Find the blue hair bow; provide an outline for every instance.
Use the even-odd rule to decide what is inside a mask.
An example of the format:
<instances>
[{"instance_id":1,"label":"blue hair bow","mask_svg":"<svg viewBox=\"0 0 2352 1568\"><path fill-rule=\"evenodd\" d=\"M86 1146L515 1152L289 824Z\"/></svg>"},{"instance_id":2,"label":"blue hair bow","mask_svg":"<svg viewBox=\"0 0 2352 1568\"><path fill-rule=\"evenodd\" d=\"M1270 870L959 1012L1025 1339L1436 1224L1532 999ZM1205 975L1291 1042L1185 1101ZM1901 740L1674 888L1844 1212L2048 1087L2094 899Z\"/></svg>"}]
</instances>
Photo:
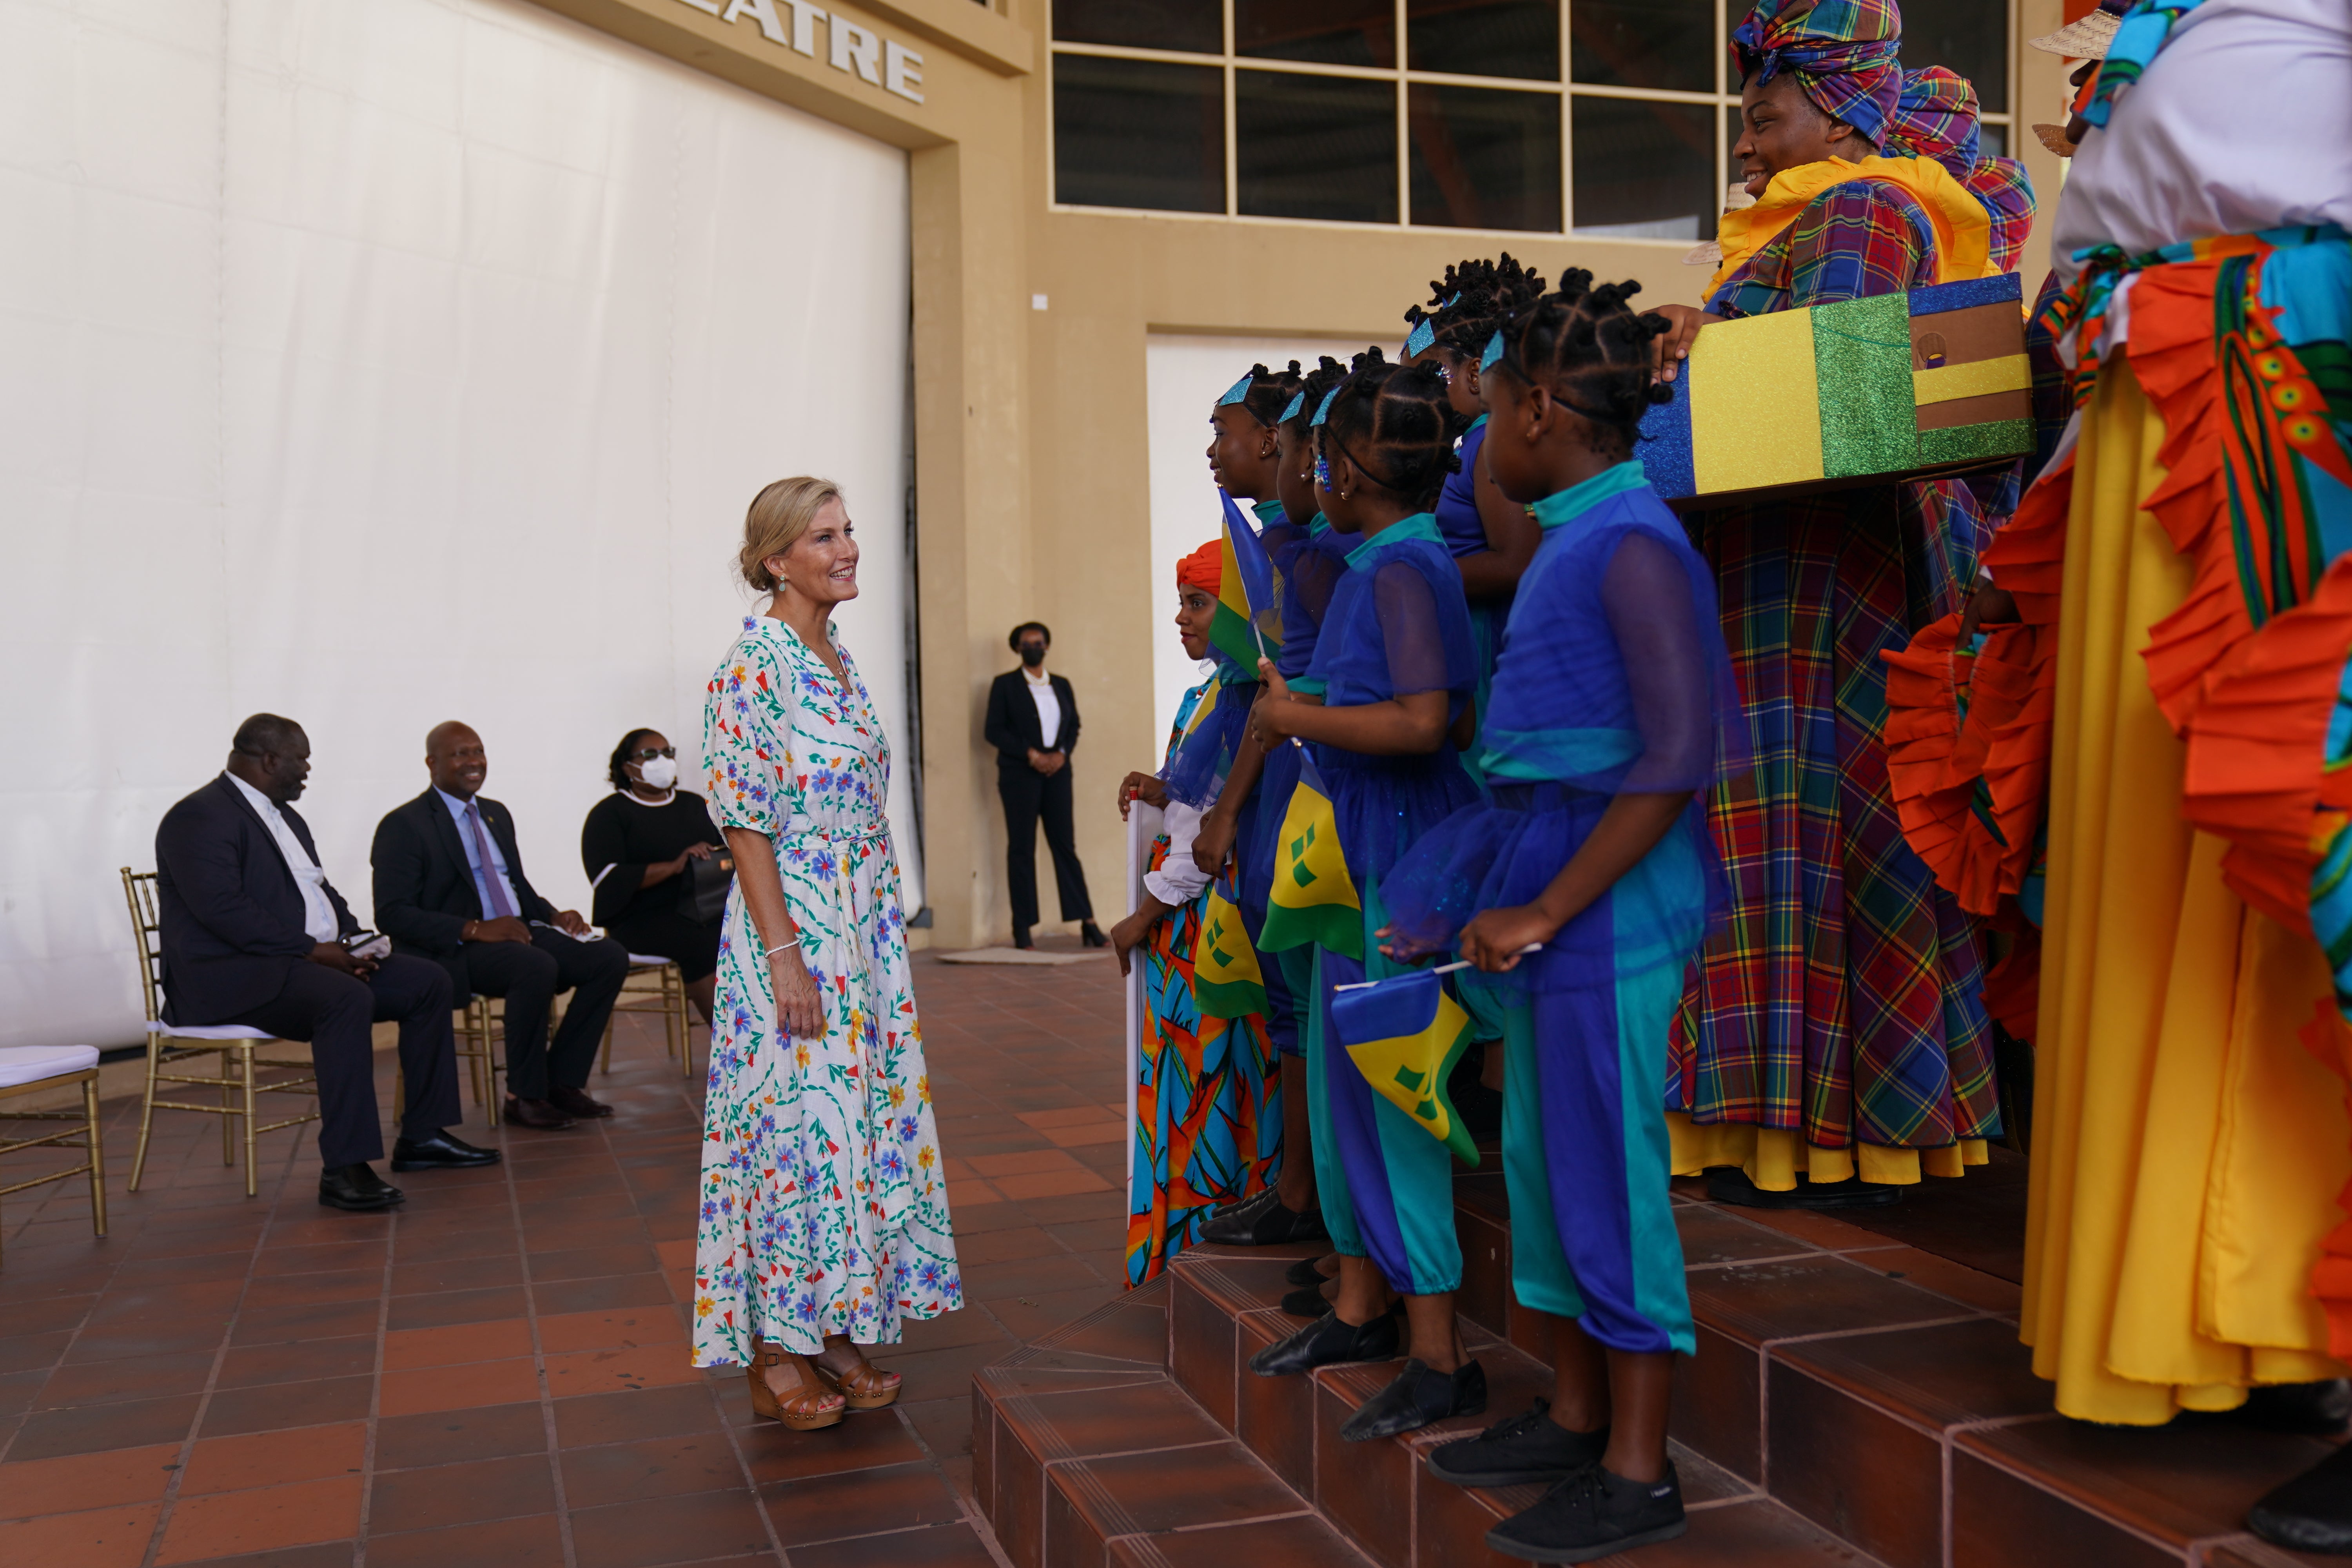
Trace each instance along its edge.
<instances>
[{"instance_id":1,"label":"blue hair bow","mask_svg":"<svg viewBox=\"0 0 2352 1568\"><path fill-rule=\"evenodd\" d=\"M1498 329L1490 338L1482 353L1479 368L1482 374L1491 370L1498 363L1505 352L1505 344L1502 331Z\"/></svg>"},{"instance_id":2,"label":"blue hair bow","mask_svg":"<svg viewBox=\"0 0 2352 1568\"><path fill-rule=\"evenodd\" d=\"M1221 407L1243 403L1254 383L1254 374L1245 374L1219 398L1217 405Z\"/></svg>"},{"instance_id":3,"label":"blue hair bow","mask_svg":"<svg viewBox=\"0 0 2352 1568\"><path fill-rule=\"evenodd\" d=\"M1303 411L1304 402L1303 389L1300 393L1295 395L1284 409L1276 423L1286 424L1296 417Z\"/></svg>"},{"instance_id":4,"label":"blue hair bow","mask_svg":"<svg viewBox=\"0 0 2352 1568\"><path fill-rule=\"evenodd\" d=\"M1310 422L1310 426L1319 426L1326 423L1329 409L1336 397L1339 387L1334 386L1322 400Z\"/></svg>"}]
</instances>

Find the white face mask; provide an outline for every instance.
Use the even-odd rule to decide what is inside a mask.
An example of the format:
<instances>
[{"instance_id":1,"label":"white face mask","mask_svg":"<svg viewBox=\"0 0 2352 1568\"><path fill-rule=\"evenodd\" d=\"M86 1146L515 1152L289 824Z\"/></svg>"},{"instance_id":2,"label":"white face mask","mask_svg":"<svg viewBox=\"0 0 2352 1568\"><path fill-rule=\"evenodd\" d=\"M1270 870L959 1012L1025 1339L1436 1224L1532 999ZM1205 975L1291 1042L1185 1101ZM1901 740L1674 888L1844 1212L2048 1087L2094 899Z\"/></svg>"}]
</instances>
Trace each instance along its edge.
<instances>
[{"instance_id":1,"label":"white face mask","mask_svg":"<svg viewBox=\"0 0 2352 1568\"><path fill-rule=\"evenodd\" d=\"M668 790L674 786L677 776L677 765L674 758L657 756L639 764L639 775L645 784L656 790Z\"/></svg>"}]
</instances>

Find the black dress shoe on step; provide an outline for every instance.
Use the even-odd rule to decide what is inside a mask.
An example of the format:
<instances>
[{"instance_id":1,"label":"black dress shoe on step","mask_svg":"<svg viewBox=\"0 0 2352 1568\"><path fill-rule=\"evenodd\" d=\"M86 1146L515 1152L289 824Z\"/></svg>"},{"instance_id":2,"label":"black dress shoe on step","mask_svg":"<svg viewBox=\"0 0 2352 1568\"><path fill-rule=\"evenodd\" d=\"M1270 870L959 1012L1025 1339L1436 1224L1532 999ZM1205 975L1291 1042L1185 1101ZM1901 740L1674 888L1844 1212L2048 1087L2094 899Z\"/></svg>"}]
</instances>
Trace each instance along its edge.
<instances>
[{"instance_id":1,"label":"black dress shoe on step","mask_svg":"<svg viewBox=\"0 0 2352 1568\"><path fill-rule=\"evenodd\" d=\"M1466 1488L1558 1482L1600 1461L1608 1443L1608 1428L1588 1434L1568 1430L1549 1418L1549 1400L1538 1397L1528 1410L1489 1427L1476 1436L1439 1446L1429 1452L1428 1468L1433 1476Z\"/></svg>"},{"instance_id":2,"label":"black dress shoe on step","mask_svg":"<svg viewBox=\"0 0 2352 1568\"><path fill-rule=\"evenodd\" d=\"M1496 1526L1486 1535L1486 1545L1500 1553L1528 1561L1547 1563L1579 1563L1678 1537L1688 1528L1675 1473L1670 1462L1660 1482L1643 1483L1613 1475L1597 1463L1559 1482L1534 1506Z\"/></svg>"},{"instance_id":3,"label":"black dress shoe on step","mask_svg":"<svg viewBox=\"0 0 2352 1568\"><path fill-rule=\"evenodd\" d=\"M1400 1348L1401 1335L1395 1312L1383 1313L1360 1325L1349 1325L1339 1320L1335 1310L1254 1354L1249 1364L1253 1373L1264 1376L1284 1376L1341 1363L1383 1361L1394 1358Z\"/></svg>"},{"instance_id":4,"label":"black dress shoe on step","mask_svg":"<svg viewBox=\"0 0 2352 1568\"><path fill-rule=\"evenodd\" d=\"M1344 1441L1363 1442L1396 1436L1449 1417L1484 1414L1488 1394L1483 1369L1475 1360L1465 1361L1452 1373L1432 1370L1418 1359L1408 1359L1393 1381L1360 1405L1340 1429Z\"/></svg>"},{"instance_id":5,"label":"black dress shoe on step","mask_svg":"<svg viewBox=\"0 0 2352 1568\"><path fill-rule=\"evenodd\" d=\"M1318 1318L1332 1308L1332 1299L1327 1296L1320 1287L1307 1287L1286 1292L1281 1300L1280 1308L1286 1315L1307 1319Z\"/></svg>"},{"instance_id":6,"label":"black dress shoe on step","mask_svg":"<svg viewBox=\"0 0 2352 1568\"><path fill-rule=\"evenodd\" d=\"M1286 1282L1293 1286L1306 1288L1318 1288L1336 1275L1324 1273L1319 1267L1322 1258L1308 1258L1297 1260L1286 1270Z\"/></svg>"},{"instance_id":7,"label":"black dress shoe on step","mask_svg":"<svg viewBox=\"0 0 2352 1568\"><path fill-rule=\"evenodd\" d=\"M1213 1215L1203 1226L1202 1237L1206 1242L1235 1246L1264 1246L1328 1238L1319 1210L1294 1211L1282 1204L1275 1189L1269 1187L1252 1199Z\"/></svg>"},{"instance_id":8,"label":"black dress shoe on step","mask_svg":"<svg viewBox=\"0 0 2352 1568\"><path fill-rule=\"evenodd\" d=\"M384 1182L367 1163L361 1163L322 1170L319 1189L320 1205L353 1212L382 1212L394 1208L405 1200L400 1188Z\"/></svg>"},{"instance_id":9,"label":"black dress shoe on step","mask_svg":"<svg viewBox=\"0 0 2352 1568\"><path fill-rule=\"evenodd\" d=\"M509 1124L538 1130L556 1131L569 1129L576 1123L549 1100L525 1099L510 1095L504 1100L503 1120Z\"/></svg>"},{"instance_id":10,"label":"black dress shoe on step","mask_svg":"<svg viewBox=\"0 0 2352 1568\"><path fill-rule=\"evenodd\" d=\"M1795 1188L1784 1193L1759 1188L1739 1168L1715 1168L1707 1172L1707 1196L1711 1201L1736 1205L1771 1209L1827 1209L1892 1205L1903 1200L1904 1188L1896 1184L1864 1183L1857 1176L1832 1183L1815 1183L1799 1172Z\"/></svg>"},{"instance_id":11,"label":"black dress shoe on step","mask_svg":"<svg viewBox=\"0 0 2352 1568\"><path fill-rule=\"evenodd\" d=\"M499 1151L474 1146L444 1130L423 1139L399 1138L394 1144L390 1163L394 1173L416 1169L484 1167L499 1163L502 1156Z\"/></svg>"},{"instance_id":12,"label":"black dress shoe on step","mask_svg":"<svg viewBox=\"0 0 2352 1568\"><path fill-rule=\"evenodd\" d=\"M557 1084L551 1089L548 1100L559 1111L576 1120L609 1118L614 1115L614 1107L591 1097L583 1089L566 1085Z\"/></svg>"},{"instance_id":13,"label":"black dress shoe on step","mask_svg":"<svg viewBox=\"0 0 2352 1568\"><path fill-rule=\"evenodd\" d=\"M2352 1445L2339 1448L2305 1473L2279 1486L2257 1501L2245 1521L2253 1533L2276 1545L2300 1552L2323 1554L2352 1554Z\"/></svg>"}]
</instances>

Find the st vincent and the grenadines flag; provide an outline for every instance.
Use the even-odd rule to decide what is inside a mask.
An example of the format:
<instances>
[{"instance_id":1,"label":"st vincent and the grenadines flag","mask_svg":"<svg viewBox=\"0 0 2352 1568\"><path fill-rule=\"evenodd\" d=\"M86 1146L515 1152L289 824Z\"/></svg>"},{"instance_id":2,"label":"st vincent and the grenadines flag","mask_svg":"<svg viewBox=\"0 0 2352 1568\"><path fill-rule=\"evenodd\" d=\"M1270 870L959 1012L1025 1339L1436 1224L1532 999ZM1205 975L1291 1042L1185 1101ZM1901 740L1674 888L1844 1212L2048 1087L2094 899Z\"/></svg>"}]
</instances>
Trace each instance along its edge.
<instances>
[{"instance_id":1,"label":"st vincent and the grenadines flag","mask_svg":"<svg viewBox=\"0 0 2352 1568\"><path fill-rule=\"evenodd\" d=\"M1216 884L1212 883L1193 957L1195 967L1193 991L1197 1009L1202 1016L1231 1019L1265 1014L1267 1004L1262 969L1237 908Z\"/></svg>"},{"instance_id":2,"label":"st vincent and the grenadines flag","mask_svg":"<svg viewBox=\"0 0 2352 1568\"><path fill-rule=\"evenodd\" d=\"M1219 489L1223 509L1221 576L1217 608L1210 633L1211 644L1254 676L1260 658L1276 658L1281 649L1276 585L1276 573L1260 537L1242 514L1230 494Z\"/></svg>"},{"instance_id":3,"label":"st vincent and the grenadines flag","mask_svg":"<svg viewBox=\"0 0 2352 1568\"><path fill-rule=\"evenodd\" d=\"M1332 1026L1349 1058L1370 1086L1410 1116L1418 1127L1441 1142L1466 1164L1479 1164L1478 1152L1445 1092L1445 1082L1469 1040L1470 1018L1433 970L1423 970L1336 992L1331 1005Z\"/></svg>"},{"instance_id":4,"label":"st vincent and the grenadines flag","mask_svg":"<svg viewBox=\"0 0 2352 1568\"><path fill-rule=\"evenodd\" d=\"M1301 752L1301 776L1286 810L1276 851L1276 867L1268 910L1257 942L1260 952L1274 952L1313 943L1360 960L1362 955L1362 907L1340 845L1333 802L1309 752Z\"/></svg>"}]
</instances>

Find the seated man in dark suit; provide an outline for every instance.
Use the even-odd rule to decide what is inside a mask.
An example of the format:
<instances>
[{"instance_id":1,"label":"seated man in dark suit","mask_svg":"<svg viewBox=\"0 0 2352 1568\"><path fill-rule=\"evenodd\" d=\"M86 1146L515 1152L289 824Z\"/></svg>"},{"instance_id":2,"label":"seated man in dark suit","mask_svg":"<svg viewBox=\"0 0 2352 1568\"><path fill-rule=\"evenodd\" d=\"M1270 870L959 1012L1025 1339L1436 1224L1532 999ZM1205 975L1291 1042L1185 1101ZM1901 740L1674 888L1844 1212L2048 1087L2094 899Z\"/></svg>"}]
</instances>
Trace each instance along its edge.
<instances>
[{"instance_id":1,"label":"seated man in dark suit","mask_svg":"<svg viewBox=\"0 0 2352 1568\"><path fill-rule=\"evenodd\" d=\"M532 888L523 872L511 816L501 804L477 796L487 775L486 748L471 727L451 721L436 726L425 739L431 788L382 819L372 849L376 920L399 952L431 957L446 970L457 998L478 994L505 997L506 1118L523 1127L560 1131L581 1118L610 1116L613 1109L584 1093L585 1084L628 967L627 950L615 941L587 936L590 929L576 910L559 910ZM547 1024L554 996L564 988L575 991L551 1047Z\"/></svg>"},{"instance_id":2,"label":"seated man in dark suit","mask_svg":"<svg viewBox=\"0 0 2352 1568\"><path fill-rule=\"evenodd\" d=\"M290 804L303 794L310 766L308 737L293 721L263 712L239 725L224 774L171 807L157 828L156 853L165 1022L182 1026L245 1026L311 1045L320 1107L321 1204L361 1212L388 1209L404 1198L367 1163L383 1154L374 1085L372 1023L396 1018L407 1102L393 1156L394 1170L491 1164L499 1153L471 1146L443 1130L462 1121L456 1076L449 982L437 965L394 953L378 960L355 956L341 941L362 929L320 868L312 835Z\"/></svg>"},{"instance_id":3,"label":"seated man in dark suit","mask_svg":"<svg viewBox=\"0 0 2352 1568\"><path fill-rule=\"evenodd\" d=\"M1075 847L1073 785L1068 763L1078 735L1079 719L1070 681L1044 668L1051 634L1042 623L1029 622L1015 627L1008 638L1023 667L998 676L992 686L983 725L984 739L998 751L998 789L1007 827L1007 887L1012 905L1014 946L1032 948L1031 929L1040 921L1035 868L1035 838L1041 821L1053 859L1061 920L1081 921L1081 942L1087 947L1103 947L1107 940L1094 922L1085 875Z\"/></svg>"}]
</instances>

